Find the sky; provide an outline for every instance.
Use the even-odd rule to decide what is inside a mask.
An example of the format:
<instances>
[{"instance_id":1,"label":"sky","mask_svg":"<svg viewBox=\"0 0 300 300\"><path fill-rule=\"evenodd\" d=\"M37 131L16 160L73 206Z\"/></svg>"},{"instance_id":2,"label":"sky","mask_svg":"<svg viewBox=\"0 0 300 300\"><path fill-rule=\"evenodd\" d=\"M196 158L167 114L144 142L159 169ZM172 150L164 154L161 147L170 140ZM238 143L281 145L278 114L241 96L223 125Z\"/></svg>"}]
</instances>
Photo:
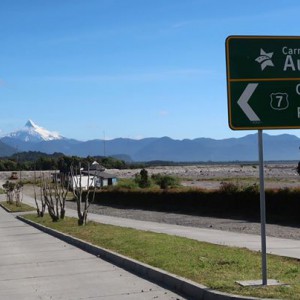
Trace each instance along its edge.
<instances>
[{"instance_id":1,"label":"sky","mask_svg":"<svg viewBox=\"0 0 300 300\"><path fill-rule=\"evenodd\" d=\"M174 139L192 139L202 137L221 139L244 136L254 131L232 131L228 125L225 49L225 39L231 35L299 35L300 21L300 2L296 0L260 0L244 1L226 0L73 0L0 0L0 104L0 135L21 129L29 119L48 130L55 131L66 137L80 140L124 138L136 139L168 136ZM300 137L300 129L265 131L270 134L290 133Z\"/></svg>"}]
</instances>

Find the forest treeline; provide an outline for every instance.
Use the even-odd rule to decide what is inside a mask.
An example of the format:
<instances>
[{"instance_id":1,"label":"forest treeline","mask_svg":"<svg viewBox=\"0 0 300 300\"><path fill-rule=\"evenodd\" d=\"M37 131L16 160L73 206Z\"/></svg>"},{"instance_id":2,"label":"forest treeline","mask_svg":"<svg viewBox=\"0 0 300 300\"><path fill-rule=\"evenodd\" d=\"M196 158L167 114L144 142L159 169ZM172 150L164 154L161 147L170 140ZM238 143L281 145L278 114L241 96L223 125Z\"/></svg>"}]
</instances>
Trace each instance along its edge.
<instances>
[{"instance_id":1,"label":"forest treeline","mask_svg":"<svg viewBox=\"0 0 300 300\"><path fill-rule=\"evenodd\" d=\"M80 165L85 168L96 160L99 164L108 169L113 168L122 169L143 167L143 164L137 164L127 163L124 161L113 157L89 156L85 158L74 156L67 156L62 153L45 154L41 152L30 151L28 152L20 152L15 154L10 157L0 158L0 171L4 171L35 170L59 170L62 172L69 172L71 165L76 166Z\"/></svg>"},{"instance_id":2,"label":"forest treeline","mask_svg":"<svg viewBox=\"0 0 300 300\"><path fill-rule=\"evenodd\" d=\"M107 169L115 168L118 169L140 169L152 166L173 166L190 165L223 164L253 164L253 162L242 162L238 161L232 162L184 162L162 161L158 160L145 162L129 162L115 157L93 156L82 157L74 156L67 156L62 153L47 154L39 151L30 151L26 152L18 152L9 157L0 157L0 171L18 171L22 170L26 171L43 170L59 170L63 172L69 172L71 165L78 166L80 162L83 168L96 161Z\"/></svg>"}]
</instances>

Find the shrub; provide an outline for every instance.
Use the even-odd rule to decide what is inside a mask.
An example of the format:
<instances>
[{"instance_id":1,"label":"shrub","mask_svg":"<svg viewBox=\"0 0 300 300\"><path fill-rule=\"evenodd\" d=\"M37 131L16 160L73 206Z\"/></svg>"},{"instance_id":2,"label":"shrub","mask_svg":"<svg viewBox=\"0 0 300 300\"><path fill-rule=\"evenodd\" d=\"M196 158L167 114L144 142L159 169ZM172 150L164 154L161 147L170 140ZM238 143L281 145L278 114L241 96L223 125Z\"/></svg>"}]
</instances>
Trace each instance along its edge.
<instances>
[{"instance_id":1,"label":"shrub","mask_svg":"<svg viewBox=\"0 0 300 300\"><path fill-rule=\"evenodd\" d=\"M107 187L107 189L128 189L133 190L138 188L138 185L136 181L131 179L120 179L119 178L118 183L116 187Z\"/></svg>"},{"instance_id":2,"label":"shrub","mask_svg":"<svg viewBox=\"0 0 300 300\"><path fill-rule=\"evenodd\" d=\"M249 186L243 187L243 191L247 193L258 193L259 191L259 184L258 186L255 182L254 184Z\"/></svg>"},{"instance_id":3,"label":"shrub","mask_svg":"<svg viewBox=\"0 0 300 300\"><path fill-rule=\"evenodd\" d=\"M143 168L140 172L140 173L135 175L135 181L138 185L141 188L145 188L150 187L151 183L151 181L150 181L148 176L148 172L147 170Z\"/></svg>"},{"instance_id":4,"label":"shrub","mask_svg":"<svg viewBox=\"0 0 300 300\"><path fill-rule=\"evenodd\" d=\"M223 193L235 193L239 191L240 189L238 185L230 182L221 182L220 185L219 191Z\"/></svg>"},{"instance_id":5,"label":"shrub","mask_svg":"<svg viewBox=\"0 0 300 300\"><path fill-rule=\"evenodd\" d=\"M179 185L179 181L178 178L169 175L165 175L157 174L156 175L152 175L152 180L162 189L166 189L171 187L175 187Z\"/></svg>"}]
</instances>

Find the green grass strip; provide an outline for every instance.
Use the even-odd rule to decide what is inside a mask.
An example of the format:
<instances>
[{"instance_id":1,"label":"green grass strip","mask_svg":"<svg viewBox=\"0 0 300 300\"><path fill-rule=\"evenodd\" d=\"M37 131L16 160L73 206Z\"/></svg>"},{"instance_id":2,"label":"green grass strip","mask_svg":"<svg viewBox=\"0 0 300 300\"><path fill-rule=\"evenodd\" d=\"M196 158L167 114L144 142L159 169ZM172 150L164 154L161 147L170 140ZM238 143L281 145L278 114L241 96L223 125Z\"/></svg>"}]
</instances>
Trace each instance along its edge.
<instances>
[{"instance_id":1,"label":"green grass strip","mask_svg":"<svg viewBox=\"0 0 300 300\"><path fill-rule=\"evenodd\" d=\"M26 218L36 222L94 244L169 272L181 276L219 291L240 295L265 298L300 299L300 265L299 260L268 255L268 278L276 279L290 286L242 287L234 282L241 280L256 280L261 279L261 254L245 249L214 245L185 238L149 232L90 222L85 226L78 227L76 219L70 218L57 222L52 222L49 217L39 218L35 215L25 215Z\"/></svg>"},{"instance_id":2,"label":"green grass strip","mask_svg":"<svg viewBox=\"0 0 300 300\"><path fill-rule=\"evenodd\" d=\"M36 210L37 209L24 203L21 203L20 206L17 206L14 202L13 204L9 203L6 201L2 201L1 203L0 201L1 206L5 207L8 211L13 212L27 212Z\"/></svg>"}]
</instances>

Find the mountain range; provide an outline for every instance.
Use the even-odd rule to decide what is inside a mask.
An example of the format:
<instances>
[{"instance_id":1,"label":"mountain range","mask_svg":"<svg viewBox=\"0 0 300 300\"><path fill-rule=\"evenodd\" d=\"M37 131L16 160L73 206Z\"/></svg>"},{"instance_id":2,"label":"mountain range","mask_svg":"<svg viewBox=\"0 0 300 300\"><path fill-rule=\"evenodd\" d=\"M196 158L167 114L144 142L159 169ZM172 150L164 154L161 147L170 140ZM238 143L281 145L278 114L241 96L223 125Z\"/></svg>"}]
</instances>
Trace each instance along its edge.
<instances>
[{"instance_id":1,"label":"mountain range","mask_svg":"<svg viewBox=\"0 0 300 300\"><path fill-rule=\"evenodd\" d=\"M152 161L156 160L165 161L183 162L212 161L257 161L258 155L257 134L253 134L247 135L241 138L231 138L219 140L207 138L203 138L176 140L168 137L154 138L146 138L138 140L123 138L118 138L111 140L97 140L81 141L64 137L58 133L49 131L37 125L33 121L29 120L22 129L13 132L4 136L0 140L0 156L4 157L9 156L17 152L28 151L38 151L50 154L56 152L84 157L89 156L111 156L118 157L127 161ZM283 134L275 136L264 134L264 156L265 160L300 160L300 154L299 149L300 143L300 139L293 135Z\"/></svg>"}]
</instances>

